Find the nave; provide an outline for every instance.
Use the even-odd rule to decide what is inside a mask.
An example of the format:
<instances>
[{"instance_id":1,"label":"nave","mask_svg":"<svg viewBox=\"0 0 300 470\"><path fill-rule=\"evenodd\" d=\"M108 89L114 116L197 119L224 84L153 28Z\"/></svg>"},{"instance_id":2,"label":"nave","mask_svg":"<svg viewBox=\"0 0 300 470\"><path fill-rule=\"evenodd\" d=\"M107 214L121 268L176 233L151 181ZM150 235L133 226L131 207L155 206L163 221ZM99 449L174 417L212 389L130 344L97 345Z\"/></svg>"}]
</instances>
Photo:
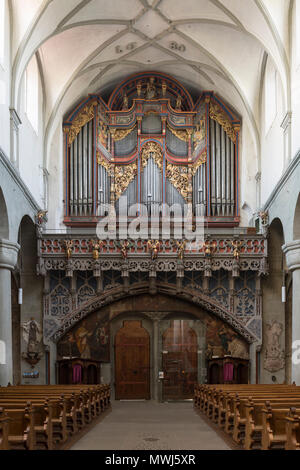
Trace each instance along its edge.
<instances>
[{"instance_id":1,"label":"nave","mask_svg":"<svg viewBox=\"0 0 300 470\"><path fill-rule=\"evenodd\" d=\"M219 434L206 422L205 418L196 412L191 401L159 403L154 400L150 401L112 401L112 412L108 414L71 447L70 450L174 450L230 450L231 448Z\"/></svg>"}]
</instances>

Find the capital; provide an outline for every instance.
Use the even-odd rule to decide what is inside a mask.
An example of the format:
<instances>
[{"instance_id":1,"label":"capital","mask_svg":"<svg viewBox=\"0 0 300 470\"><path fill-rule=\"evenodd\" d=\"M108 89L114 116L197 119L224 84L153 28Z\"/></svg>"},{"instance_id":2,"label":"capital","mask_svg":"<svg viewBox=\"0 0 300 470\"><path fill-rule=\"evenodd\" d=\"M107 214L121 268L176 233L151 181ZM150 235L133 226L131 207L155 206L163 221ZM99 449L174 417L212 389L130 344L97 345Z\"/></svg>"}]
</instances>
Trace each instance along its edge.
<instances>
[{"instance_id":1,"label":"capital","mask_svg":"<svg viewBox=\"0 0 300 470\"><path fill-rule=\"evenodd\" d=\"M4 239L0 239L0 268L5 269L13 270L15 267L17 263L19 248L20 250L20 245Z\"/></svg>"},{"instance_id":2,"label":"capital","mask_svg":"<svg viewBox=\"0 0 300 470\"><path fill-rule=\"evenodd\" d=\"M296 240L283 245L282 250L286 257L286 261L288 269L292 271L299 269L300 269L300 240Z\"/></svg>"}]
</instances>

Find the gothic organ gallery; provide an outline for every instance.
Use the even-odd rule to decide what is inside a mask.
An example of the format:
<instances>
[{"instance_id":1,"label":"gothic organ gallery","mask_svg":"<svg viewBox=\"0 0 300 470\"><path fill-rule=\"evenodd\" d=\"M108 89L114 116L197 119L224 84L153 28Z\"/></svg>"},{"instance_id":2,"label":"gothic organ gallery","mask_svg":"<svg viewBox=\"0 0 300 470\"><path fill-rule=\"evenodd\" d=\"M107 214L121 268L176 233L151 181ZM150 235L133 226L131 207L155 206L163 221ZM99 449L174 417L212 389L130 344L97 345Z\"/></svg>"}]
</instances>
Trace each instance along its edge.
<instances>
[{"instance_id":1,"label":"gothic organ gallery","mask_svg":"<svg viewBox=\"0 0 300 470\"><path fill-rule=\"evenodd\" d=\"M44 341L58 357L52 354L50 367L56 366L57 382L75 380L71 369L75 363L100 364L100 375L105 382L112 381L116 399L149 399L166 400L191 398L195 381L255 381L257 359L262 341L261 277L267 274L267 241L263 218L260 231L239 227L239 137L241 122L233 110L211 91L193 97L178 81L164 74L149 72L129 77L115 88L109 96L89 95L64 119L65 189L65 234L48 234L42 219L38 221L38 273L44 277ZM203 240L193 241L193 234L198 228L198 221L202 224ZM84 368L76 380L91 380L92 373ZM190 221L189 236L184 232L185 213Z\"/></svg>"}]
</instances>

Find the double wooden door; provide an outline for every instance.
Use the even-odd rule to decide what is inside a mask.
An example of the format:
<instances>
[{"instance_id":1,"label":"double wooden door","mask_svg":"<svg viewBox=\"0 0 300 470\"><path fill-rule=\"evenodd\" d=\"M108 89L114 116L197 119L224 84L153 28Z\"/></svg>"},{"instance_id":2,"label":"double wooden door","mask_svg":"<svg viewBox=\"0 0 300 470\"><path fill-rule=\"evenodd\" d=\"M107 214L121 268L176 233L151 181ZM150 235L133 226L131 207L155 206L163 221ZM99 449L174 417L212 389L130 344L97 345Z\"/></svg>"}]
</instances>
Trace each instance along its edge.
<instances>
[{"instance_id":1,"label":"double wooden door","mask_svg":"<svg viewBox=\"0 0 300 470\"><path fill-rule=\"evenodd\" d=\"M143 327L141 321L124 321L122 329L121 327L115 337L115 399L150 399L150 340L148 332Z\"/></svg>"},{"instance_id":2,"label":"double wooden door","mask_svg":"<svg viewBox=\"0 0 300 470\"><path fill-rule=\"evenodd\" d=\"M197 335L193 329L189 327L189 322L186 320L172 320L170 327L163 333L163 356L162 360L164 376L163 383L163 400L171 400L192 399L194 392L194 386L197 381L198 359Z\"/></svg>"}]
</instances>

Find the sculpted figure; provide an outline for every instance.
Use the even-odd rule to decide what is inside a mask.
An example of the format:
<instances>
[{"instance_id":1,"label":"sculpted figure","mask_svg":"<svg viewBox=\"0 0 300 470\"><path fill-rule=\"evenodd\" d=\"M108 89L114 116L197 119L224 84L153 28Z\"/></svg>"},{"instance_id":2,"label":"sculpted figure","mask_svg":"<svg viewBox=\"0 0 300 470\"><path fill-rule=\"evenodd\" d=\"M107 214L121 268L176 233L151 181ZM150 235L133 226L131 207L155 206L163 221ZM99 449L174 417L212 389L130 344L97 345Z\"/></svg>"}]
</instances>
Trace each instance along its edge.
<instances>
[{"instance_id":1,"label":"sculpted figure","mask_svg":"<svg viewBox=\"0 0 300 470\"><path fill-rule=\"evenodd\" d=\"M148 251L152 252L151 253L151 256L152 260L156 259L158 255L160 247L160 243L158 240L152 241L154 240L148 240L147 245Z\"/></svg>"},{"instance_id":2,"label":"sculpted figure","mask_svg":"<svg viewBox=\"0 0 300 470\"><path fill-rule=\"evenodd\" d=\"M72 254L73 240L65 240L64 242L66 253L68 259L71 258Z\"/></svg>"},{"instance_id":3,"label":"sculpted figure","mask_svg":"<svg viewBox=\"0 0 300 470\"><path fill-rule=\"evenodd\" d=\"M156 89L154 82L155 78L154 77L150 77L150 80L148 81L146 90L145 94L145 98L149 100L156 98L157 94Z\"/></svg>"},{"instance_id":4,"label":"sculpted figure","mask_svg":"<svg viewBox=\"0 0 300 470\"><path fill-rule=\"evenodd\" d=\"M123 99L123 103L122 110L127 110L128 108L128 98L126 92L124 92Z\"/></svg>"},{"instance_id":5,"label":"sculpted figure","mask_svg":"<svg viewBox=\"0 0 300 470\"><path fill-rule=\"evenodd\" d=\"M182 102L182 98L180 94L179 96L178 94L176 102L176 107L174 108L178 111L181 111Z\"/></svg>"}]
</instances>

